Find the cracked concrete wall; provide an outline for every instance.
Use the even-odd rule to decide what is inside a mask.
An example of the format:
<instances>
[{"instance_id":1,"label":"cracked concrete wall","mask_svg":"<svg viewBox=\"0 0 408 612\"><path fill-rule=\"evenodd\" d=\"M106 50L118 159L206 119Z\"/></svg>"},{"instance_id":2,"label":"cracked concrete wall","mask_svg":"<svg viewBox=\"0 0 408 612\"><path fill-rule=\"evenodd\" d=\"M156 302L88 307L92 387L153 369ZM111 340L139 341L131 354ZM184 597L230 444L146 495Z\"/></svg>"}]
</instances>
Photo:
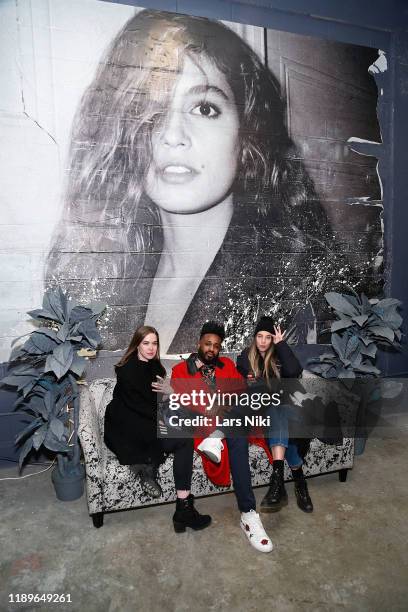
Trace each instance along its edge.
<instances>
[{"instance_id":1,"label":"cracked concrete wall","mask_svg":"<svg viewBox=\"0 0 408 612\"><path fill-rule=\"evenodd\" d=\"M0 212L0 359L7 360L10 344L14 338L31 330L24 312L39 305L44 286L44 264L50 247L52 234L61 215L61 203L67 180L71 122L82 94L91 81L104 48L135 11L132 7L90 1L40 0L6 0L0 7L2 22L8 25L1 31L1 72L4 83L1 87L0 124L2 135L2 208ZM288 99L288 120L291 132L333 225L339 251L355 261L355 268L363 274L362 260L378 256L381 195L375 158L357 159L346 144L351 137L354 150L357 140L380 140L375 113L376 94L367 79L367 68L376 55L373 51L358 47L269 31L265 50L259 40L259 28L237 28L261 55L267 50L269 66L279 75ZM122 348L139 315L135 311L126 312L121 302L112 304L108 344L111 349ZM283 272L283 280L296 272L300 278L308 271L300 270ZM300 58L312 55L314 61L305 64ZM275 261L283 254L274 252ZM326 95L328 103L324 106L322 100ZM254 273L252 268L246 272L249 276ZM266 297L261 306L267 307ZM321 326L326 322L322 315Z\"/></svg>"}]
</instances>

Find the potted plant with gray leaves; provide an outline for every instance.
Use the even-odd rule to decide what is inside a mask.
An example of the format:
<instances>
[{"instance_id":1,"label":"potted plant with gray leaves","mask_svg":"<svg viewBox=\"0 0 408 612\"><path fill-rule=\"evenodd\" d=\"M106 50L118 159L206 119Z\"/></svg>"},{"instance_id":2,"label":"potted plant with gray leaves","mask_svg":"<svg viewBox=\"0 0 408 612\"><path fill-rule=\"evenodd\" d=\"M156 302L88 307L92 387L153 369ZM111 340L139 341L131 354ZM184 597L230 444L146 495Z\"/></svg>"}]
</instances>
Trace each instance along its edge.
<instances>
[{"instance_id":1,"label":"potted plant with gray leaves","mask_svg":"<svg viewBox=\"0 0 408 612\"><path fill-rule=\"evenodd\" d=\"M57 461L52 477L58 499L65 501L77 499L83 494L84 468L80 461L80 449L78 436L79 410L79 398L78 385L84 375L87 359L94 357L101 342L97 321L105 309L105 305L95 304L84 306L72 301L59 287L47 291L44 296L42 308L28 313L39 324L22 346L14 349L10 357L10 372L0 383L18 389L15 409L24 411L32 417L28 425L16 438L16 443L22 445L19 461L20 471L30 451L39 450L42 446L56 453Z\"/></svg>"},{"instance_id":2,"label":"potted plant with gray leaves","mask_svg":"<svg viewBox=\"0 0 408 612\"><path fill-rule=\"evenodd\" d=\"M397 310L402 304L399 300L391 298L378 299L374 298L369 299L363 294L342 294L335 292L325 293L325 298L337 318L331 325L331 349L317 358L309 359L308 368L313 372L327 379L339 379L350 389L354 386L357 378L369 378L378 377L382 372L376 367L377 353L379 347L399 349L402 335L400 328L403 320ZM360 404L360 418L364 419L364 411L371 396L375 397L367 385L360 385L363 392ZM389 385L381 390L382 398L391 398L399 391L395 386ZM356 445L364 448L365 439ZM378 398L378 386L376 386L376 393Z\"/></svg>"}]
</instances>

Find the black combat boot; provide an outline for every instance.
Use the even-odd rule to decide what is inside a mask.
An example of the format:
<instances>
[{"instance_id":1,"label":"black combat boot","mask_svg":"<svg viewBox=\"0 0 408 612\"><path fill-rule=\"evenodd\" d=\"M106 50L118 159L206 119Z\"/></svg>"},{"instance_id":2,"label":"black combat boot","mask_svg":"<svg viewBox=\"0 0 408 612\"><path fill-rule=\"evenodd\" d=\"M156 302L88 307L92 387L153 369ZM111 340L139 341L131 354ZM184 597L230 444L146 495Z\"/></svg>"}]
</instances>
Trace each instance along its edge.
<instances>
[{"instance_id":1,"label":"black combat boot","mask_svg":"<svg viewBox=\"0 0 408 612\"><path fill-rule=\"evenodd\" d=\"M176 510L173 516L173 522L175 533L186 532L186 527L190 527L194 530L200 530L209 526L211 522L211 517L208 515L201 515L194 506L194 497L191 493L187 498L183 499L177 498L176 503Z\"/></svg>"},{"instance_id":2,"label":"black combat boot","mask_svg":"<svg viewBox=\"0 0 408 612\"><path fill-rule=\"evenodd\" d=\"M298 507L303 511L307 513L313 512L313 504L309 494L306 480L303 473L302 467L291 471L294 479L294 485L297 502Z\"/></svg>"},{"instance_id":3,"label":"black combat boot","mask_svg":"<svg viewBox=\"0 0 408 612\"><path fill-rule=\"evenodd\" d=\"M140 484L143 492L154 499L160 498L163 494L161 487L157 480L158 480L158 474L157 467L151 464L135 464L129 466L131 471L133 472L136 477L138 476L140 480Z\"/></svg>"},{"instance_id":4,"label":"black combat boot","mask_svg":"<svg viewBox=\"0 0 408 612\"><path fill-rule=\"evenodd\" d=\"M268 490L260 505L260 512L270 513L279 511L282 507L287 505L288 501L287 493L284 484L284 477L283 473L284 467L284 460L275 460L273 464L273 471L271 476L270 485Z\"/></svg>"}]
</instances>

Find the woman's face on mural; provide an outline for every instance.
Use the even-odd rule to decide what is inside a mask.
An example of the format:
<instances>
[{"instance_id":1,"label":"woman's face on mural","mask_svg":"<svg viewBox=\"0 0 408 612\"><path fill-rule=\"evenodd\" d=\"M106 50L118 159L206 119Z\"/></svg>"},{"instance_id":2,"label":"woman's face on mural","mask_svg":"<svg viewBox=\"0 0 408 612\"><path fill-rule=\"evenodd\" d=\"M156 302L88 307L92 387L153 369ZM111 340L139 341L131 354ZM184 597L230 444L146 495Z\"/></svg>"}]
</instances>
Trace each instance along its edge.
<instances>
[{"instance_id":1,"label":"woman's face on mural","mask_svg":"<svg viewBox=\"0 0 408 612\"><path fill-rule=\"evenodd\" d=\"M168 111L162 122L152 134L152 159L146 176L145 191L150 198L159 208L174 213L192 213L204 211L223 201L229 193L236 175L239 150L239 119L233 93L225 77L205 56L194 62L186 55L181 75L177 79Z\"/></svg>"}]
</instances>

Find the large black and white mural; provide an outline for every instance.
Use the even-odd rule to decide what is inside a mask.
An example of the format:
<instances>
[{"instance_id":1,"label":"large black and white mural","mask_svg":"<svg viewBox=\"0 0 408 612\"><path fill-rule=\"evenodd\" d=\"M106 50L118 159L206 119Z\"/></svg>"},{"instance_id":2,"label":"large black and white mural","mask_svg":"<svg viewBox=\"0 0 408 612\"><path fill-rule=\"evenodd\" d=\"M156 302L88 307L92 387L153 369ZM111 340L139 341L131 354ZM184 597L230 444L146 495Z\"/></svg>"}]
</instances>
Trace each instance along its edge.
<instances>
[{"instance_id":1,"label":"large black and white mural","mask_svg":"<svg viewBox=\"0 0 408 612\"><path fill-rule=\"evenodd\" d=\"M2 105L4 204L1 214L3 303L0 312L2 360L7 359L12 340L26 330L24 311L39 305L44 288L57 283L85 303L97 300L109 305L102 326L105 350L125 349L135 328L145 322L159 329L162 355L178 355L194 350L200 327L208 319L224 320L227 333L225 349L232 351L244 346L259 314L271 314L287 328L294 326L298 342L325 342L329 316L324 301L325 291L353 289L374 297L382 293L382 193L376 158L357 153L353 144L363 141L382 143L376 107L380 96L373 75L385 60L378 50L257 27L100 2L72 3L67 0L6 3L0 9L9 28L3 33L7 82Z\"/></svg>"}]
</instances>

